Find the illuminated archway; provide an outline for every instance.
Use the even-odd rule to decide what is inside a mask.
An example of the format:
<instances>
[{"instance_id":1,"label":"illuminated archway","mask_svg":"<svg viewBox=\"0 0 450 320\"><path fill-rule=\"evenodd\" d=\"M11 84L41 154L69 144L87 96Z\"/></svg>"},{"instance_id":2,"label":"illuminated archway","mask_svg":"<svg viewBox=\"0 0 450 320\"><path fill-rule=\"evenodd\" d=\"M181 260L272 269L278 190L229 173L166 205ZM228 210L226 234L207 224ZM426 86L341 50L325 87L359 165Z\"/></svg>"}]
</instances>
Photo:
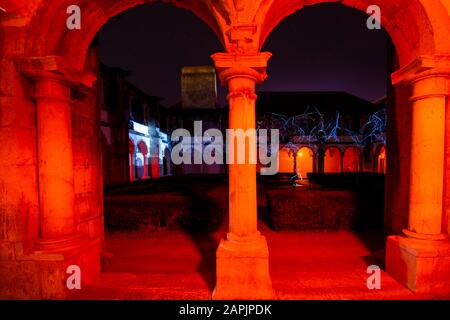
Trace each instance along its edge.
<instances>
[{"instance_id":1,"label":"illuminated archway","mask_svg":"<svg viewBox=\"0 0 450 320\"><path fill-rule=\"evenodd\" d=\"M361 170L361 165L362 161L361 160L362 154L360 150L356 147L349 147L345 149L345 150L343 158L343 172L360 172Z\"/></svg>"},{"instance_id":2,"label":"illuminated archway","mask_svg":"<svg viewBox=\"0 0 450 320\"><path fill-rule=\"evenodd\" d=\"M439 280L431 280L429 274L437 274L448 283L450 267L444 272L435 267L421 265L417 257L431 249L432 245L421 250L415 247L415 239L444 239L450 228L449 209L450 188L446 186L450 180L449 161L443 162L448 156L444 156L444 150L448 149L448 126L445 126L445 110L450 104L448 97L450 89L448 81L450 77L450 42L447 37L450 31L449 6L448 1L401 1L383 0L376 3L382 11L382 24L390 36L394 45L397 60L393 70L392 79L390 120L388 128L390 142L388 146L389 164L389 176L386 180L386 201L385 224L389 229L408 236L392 236L387 239L386 269L388 273L414 291L439 291ZM264 21L259 44L261 48L271 31L287 16L306 6L337 1L329 0L307 1L301 3L289 0L280 0L270 7ZM325 172L338 171L339 157L331 162L330 149L325 156ZM362 0L338 2L366 12L370 3ZM446 285L443 291L450 292L450 286ZM427 23L425 16L436 22ZM445 58L437 52L446 51ZM423 181L432 181L424 187ZM435 289L431 289L430 281L434 283ZM445 225L440 225L444 217ZM447 35L439 30L446 30ZM446 207L443 211L443 200Z\"/></svg>"},{"instance_id":3,"label":"illuminated archway","mask_svg":"<svg viewBox=\"0 0 450 320\"><path fill-rule=\"evenodd\" d=\"M386 150L385 146L382 146L379 150L376 156L377 172L380 173L386 174Z\"/></svg>"},{"instance_id":4,"label":"illuminated archway","mask_svg":"<svg viewBox=\"0 0 450 320\"><path fill-rule=\"evenodd\" d=\"M448 40L448 35L442 30L449 30L450 26L450 22L448 18L448 5L443 1L433 1L433 7L429 2L421 0L381 0L374 3L381 9L382 15L382 24L391 37L396 48L401 68L405 66L418 56L434 50L448 52L450 51L450 43ZM259 46L261 48L273 29L284 19L288 16L307 6L315 5L323 3L334 3L337 1L331 0L300 1L290 0L279 0L269 5L265 15L258 16L262 22L262 27L259 34ZM354 1L339 1L345 5L356 9L363 12L367 11L368 7L372 4L365 0L356 0ZM432 30L438 32L434 35ZM402 15L398 14L401 9Z\"/></svg>"},{"instance_id":5,"label":"illuminated archway","mask_svg":"<svg viewBox=\"0 0 450 320\"><path fill-rule=\"evenodd\" d=\"M148 177L148 148L147 144L143 141L142 140L138 142L138 150L140 154L140 155L139 159L137 156L136 161L136 170L138 179L147 179Z\"/></svg>"},{"instance_id":6,"label":"illuminated archway","mask_svg":"<svg viewBox=\"0 0 450 320\"><path fill-rule=\"evenodd\" d=\"M338 148L334 147L329 147L328 149L327 147L324 157L324 173L340 173L341 171L341 152Z\"/></svg>"},{"instance_id":7,"label":"illuminated archway","mask_svg":"<svg viewBox=\"0 0 450 320\"><path fill-rule=\"evenodd\" d=\"M28 45L26 49L26 55L31 56L38 56L57 55L63 57L68 65L73 69L77 71L82 71L86 63L87 53L92 41L97 33L107 22L111 18L131 8L145 4L151 4L157 2L154 0L132 0L128 1L120 0L113 3L109 0L92 1L90 0L81 0L76 3L80 8L82 12L90 13L83 16L82 25L82 30L75 32L67 29L65 21L67 18L67 14L54 14L57 12L65 13L68 6L74 4L72 0L35 0L46 2L46 6L38 7L30 24L30 33L28 37ZM207 24L210 29L216 34L219 40L223 43L223 34L216 19L215 18L209 5L201 1L185 1L169 0L168 2L176 6L190 11ZM45 44L40 40L45 38Z\"/></svg>"},{"instance_id":8,"label":"illuminated archway","mask_svg":"<svg viewBox=\"0 0 450 320\"><path fill-rule=\"evenodd\" d=\"M296 157L296 166L297 176L302 179L306 179L308 174L314 172L314 153L312 149L308 147L303 147L297 152Z\"/></svg>"},{"instance_id":9,"label":"illuminated archway","mask_svg":"<svg viewBox=\"0 0 450 320\"><path fill-rule=\"evenodd\" d=\"M281 148L278 155L278 160L279 168L278 172L281 173L285 173L294 174L294 159L293 155L294 153L290 150L286 148Z\"/></svg>"},{"instance_id":10,"label":"illuminated archway","mask_svg":"<svg viewBox=\"0 0 450 320\"><path fill-rule=\"evenodd\" d=\"M135 179L135 159L135 144L133 140L131 139L129 139L128 148L129 146L129 174L130 182L134 181Z\"/></svg>"}]
</instances>

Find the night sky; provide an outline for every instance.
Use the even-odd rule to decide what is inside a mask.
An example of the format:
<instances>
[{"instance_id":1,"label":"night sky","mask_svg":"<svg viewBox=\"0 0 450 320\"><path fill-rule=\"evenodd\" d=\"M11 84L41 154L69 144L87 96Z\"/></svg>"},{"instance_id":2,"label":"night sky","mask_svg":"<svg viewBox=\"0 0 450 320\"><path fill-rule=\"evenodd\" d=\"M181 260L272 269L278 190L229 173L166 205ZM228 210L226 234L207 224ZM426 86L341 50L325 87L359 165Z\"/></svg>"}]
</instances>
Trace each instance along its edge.
<instances>
[{"instance_id":1,"label":"night sky","mask_svg":"<svg viewBox=\"0 0 450 320\"><path fill-rule=\"evenodd\" d=\"M305 8L284 20L272 33L262 49L274 53L269 65L269 79L257 90L276 91L346 91L370 101L376 100L386 94L388 36L384 31L366 29L366 17L364 13L336 4L323 4ZM164 105L171 106L180 100L180 74L182 66L213 65L209 55L223 50L215 34L198 18L188 11L165 4L158 4L142 5L124 12L107 23L100 32L101 61L108 65L122 68L132 72L128 80L147 93L166 98ZM220 101L224 103L225 89L219 89Z\"/></svg>"}]
</instances>

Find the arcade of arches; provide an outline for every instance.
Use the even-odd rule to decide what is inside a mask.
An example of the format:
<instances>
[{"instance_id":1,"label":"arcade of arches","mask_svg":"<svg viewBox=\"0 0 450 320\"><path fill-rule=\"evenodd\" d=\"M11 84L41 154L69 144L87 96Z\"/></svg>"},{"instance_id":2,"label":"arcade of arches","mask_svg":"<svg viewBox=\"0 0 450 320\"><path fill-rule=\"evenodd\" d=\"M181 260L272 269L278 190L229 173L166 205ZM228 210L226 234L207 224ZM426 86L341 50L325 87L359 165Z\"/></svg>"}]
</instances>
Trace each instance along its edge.
<instances>
[{"instance_id":1,"label":"arcade of arches","mask_svg":"<svg viewBox=\"0 0 450 320\"><path fill-rule=\"evenodd\" d=\"M343 149L339 147L327 147L323 154L313 150L313 147L306 146L284 147L280 148L278 161L279 163L279 173L292 174L296 174L298 178L303 180L308 178L308 173L322 172L327 173L354 172L361 172L365 171L382 173L386 173L384 162L386 159L386 153L384 145L380 145L374 152L373 156L376 160L376 164L369 170L363 170L363 152L358 147L352 146ZM323 168L318 164L323 163Z\"/></svg>"},{"instance_id":2,"label":"arcade of arches","mask_svg":"<svg viewBox=\"0 0 450 320\"><path fill-rule=\"evenodd\" d=\"M108 19L133 6L155 0L77 0L83 15L81 30L70 31L66 27L66 10L73 0L3 0L1 16L0 71L0 200L0 284L2 297L35 298L63 298L67 293L64 284L66 266L77 263L83 270L83 283L90 283L100 272L104 238L100 158L98 137L94 133L99 123L94 91L96 77L90 70L95 61L89 53L89 46L97 32ZM245 129L255 127L255 86L265 80L271 53L260 51L266 38L285 17L306 6L327 2L338 2L365 12L369 4L377 4L382 10L382 22L395 46L398 64L392 76L394 106L390 111L386 163L380 155L380 165L387 170L385 226L391 234L386 244L386 270L392 277L415 292L450 293L450 247L448 238L450 201L450 80L450 0L234 0L166 0L177 6L190 10L214 30L223 45L223 51L212 56L222 83L229 88L229 127ZM215 299L274 299L268 261L268 248L265 238L257 229L256 166L249 164L229 165L229 232L217 249ZM344 160L344 169L354 169L357 154L350 150L348 160ZM334 152L329 150L329 171L340 170Z\"/></svg>"}]
</instances>

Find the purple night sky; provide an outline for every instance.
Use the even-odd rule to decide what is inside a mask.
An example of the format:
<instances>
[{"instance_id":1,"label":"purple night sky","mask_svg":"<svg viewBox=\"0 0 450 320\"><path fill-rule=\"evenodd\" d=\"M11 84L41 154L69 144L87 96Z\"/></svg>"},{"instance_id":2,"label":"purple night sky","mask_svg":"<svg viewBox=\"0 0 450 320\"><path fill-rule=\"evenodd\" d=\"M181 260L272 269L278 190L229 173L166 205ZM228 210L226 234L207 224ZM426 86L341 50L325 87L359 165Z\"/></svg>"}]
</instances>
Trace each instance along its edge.
<instances>
[{"instance_id":1,"label":"purple night sky","mask_svg":"<svg viewBox=\"0 0 450 320\"><path fill-rule=\"evenodd\" d=\"M378 99L386 94L387 60L389 41L386 31L366 29L366 14L337 4L324 4L305 8L284 20L273 32L262 49L274 53L268 69L269 79L257 90L276 91L345 91L371 101ZM166 4L157 3L133 8L110 20L100 32L101 59L106 65L120 67L133 73L128 80L149 94L166 98L165 104L169 106L179 101L180 93L180 72L182 66L197 65L212 65L210 55L223 50L215 34L198 18L189 12ZM220 100L224 103L225 90L221 88L219 92Z\"/></svg>"}]
</instances>

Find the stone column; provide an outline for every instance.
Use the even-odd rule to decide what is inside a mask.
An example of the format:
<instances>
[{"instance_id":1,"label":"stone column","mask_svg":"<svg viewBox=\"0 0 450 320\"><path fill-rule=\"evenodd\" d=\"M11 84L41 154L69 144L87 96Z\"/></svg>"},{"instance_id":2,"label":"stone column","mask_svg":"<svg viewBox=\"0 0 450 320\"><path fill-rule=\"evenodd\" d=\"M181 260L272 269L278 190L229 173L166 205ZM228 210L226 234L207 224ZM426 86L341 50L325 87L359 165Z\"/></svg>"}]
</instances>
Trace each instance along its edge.
<instances>
[{"instance_id":1,"label":"stone column","mask_svg":"<svg viewBox=\"0 0 450 320\"><path fill-rule=\"evenodd\" d=\"M39 200L40 234L38 239L34 239L33 247L21 257L22 261L32 261L38 271L38 277L31 280L39 286L40 297L44 299L63 299L69 292L66 283L67 276L66 272L68 265L78 265L82 271L82 286L93 280L100 273L100 257L102 250L102 240L97 238L93 239L89 238L89 234L78 229L74 208L76 207L74 182L74 169L72 135L72 109L71 90L83 86L92 87L95 77L86 71L76 72L66 65L63 59L57 56L24 58L17 61L17 67L31 82L34 86L34 97L36 104L36 137L38 188Z\"/></svg>"},{"instance_id":2,"label":"stone column","mask_svg":"<svg viewBox=\"0 0 450 320\"><path fill-rule=\"evenodd\" d=\"M160 161L159 154L159 141L155 139L152 139L152 141L156 140L156 144L155 142L152 143L150 151L150 158L149 158L151 178L155 179L160 177L160 166L159 159Z\"/></svg>"},{"instance_id":3,"label":"stone column","mask_svg":"<svg viewBox=\"0 0 450 320\"><path fill-rule=\"evenodd\" d=\"M296 148L293 152L293 174L295 178L294 179L294 183L297 178L299 178L297 172L297 161L299 148Z\"/></svg>"},{"instance_id":4,"label":"stone column","mask_svg":"<svg viewBox=\"0 0 450 320\"><path fill-rule=\"evenodd\" d=\"M272 285L269 273L268 256L268 249L265 237L261 235L257 229L256 172L256 165L250 161L250 152L256 151L256 142L249 138L245 148L246 155L244 163L239 164L235 162L229 165L229 231L226 238L222 240L217 251L217 272L216 287L213 295L213 299L273 299ZM223 85L228 85L229 91L229 129L242 129L243 131L255 129L256 124L255 115L255 85L263 81L266 77L266 66L271 54L263 53L253 56L243 56L219 53L212 56Z\"/></svg>"},{"instance_id":5,"label":"stone column","mask_svg":"<svg viewBox=\"0 0 450 320\"><path fill-rule=\"evenodd\" d=\"M420 60L415 62L412 68L404 68L393 75L394 84L403 81L410 85L412 90L412 95L410 99L412 116L409 202L408 225L404 232L404 236L392 236L388 238L386 252L386 269L393 277L415 292L430 293L450 293L450 244L446 235L442 233L443 201L445 124L446 100L449 94L448 89L448 83L450 75L450 69L433 67L437 61Z\"/></svg>"},{"instance_id":6,"label":"stone column","mask_svg":"<svg viewBox=\"0 0 450 320\"><path fill-rule=\"evenodd\" d=\"M134 158L132 153L130 153L129 156L129 176L130 182L133 182L135 180L134 177Z\"/></svg>"},{"instance_id":7,"label":"stone column","mask_svg":"<svg viewBox=\"0 0 450 320\"><path fill-rule=\"evenodd\" d=\"M72 129L70 95L70 85L59 79L39 77L35 81L35 92L37 103L37 140L38 162L41 238L44 240L65 238L75 235L74 206L74 178L72 144Z\"/></svg>"},{"instance_id":8,"label":"stone column","mask_svg":"<svg viewBox=\"0 0 450 320\"><path fill-rule=\"evenodd\" d=\"M149 155L150 175L153 180L161 176L160 171L160 150L159 148L161 139L159 133L157 129L157 125L156 121L152 120L149 125L150 142L149 151Z\"/></svg>"},{"instance_id":9,"label":"stone column","mask_svg":"<svg viewBox=\"0 0 450 320\"><path fill-rule=\"evenodd\" d=\"M147 153L143 154L143 179L147 179L148 177L148 168L147 157Z\"/></svg>"},{"instance_id":10,"label":"stone column","mask_svg":"<svg viewBox=\"0 0 450 320\"><path fill-rule=\"evenodd\" d=\"M61 251L72 249L80 243L81 234L77 231L74 210L74 176L72 138L72 125L71 92L72 87L83 85L91 87L95 79L91 74L77 73L70 69L61 57L55 56L24 58L17 61L17 67L27 77L31 80L34 86L34 96L36 103L37 150L38 170L38 183L40 218L40 238L35 245L35 251Z\"/></svg>"},{"instance_id":11,"label":"stone column","mask_svg":"<svg viewBox=\"0 0 450 320\"><path fill-rule=\"evenodd\" d=\"M446 238L442 233L442 214L444 163L445 121L445 110L447 91L447 75L433 72L422 73L411 79L412 91L411 103L412 111L411 163L410 176L410 190L408 228L403 232L408 236L420 239L436 240Z\"/></svg>"},{"instance_id":12,"label":"stone column","mask_svg":"<svg viewBox=\"0 0 450 320\"><path fill-rule=\"evenodd\" d=\"M325 151L325 147L321 145L320 145L317 152L317 165L318 165L317 169L317 173L324 173L324 163Z\"/></svg>"}]
</instances>

